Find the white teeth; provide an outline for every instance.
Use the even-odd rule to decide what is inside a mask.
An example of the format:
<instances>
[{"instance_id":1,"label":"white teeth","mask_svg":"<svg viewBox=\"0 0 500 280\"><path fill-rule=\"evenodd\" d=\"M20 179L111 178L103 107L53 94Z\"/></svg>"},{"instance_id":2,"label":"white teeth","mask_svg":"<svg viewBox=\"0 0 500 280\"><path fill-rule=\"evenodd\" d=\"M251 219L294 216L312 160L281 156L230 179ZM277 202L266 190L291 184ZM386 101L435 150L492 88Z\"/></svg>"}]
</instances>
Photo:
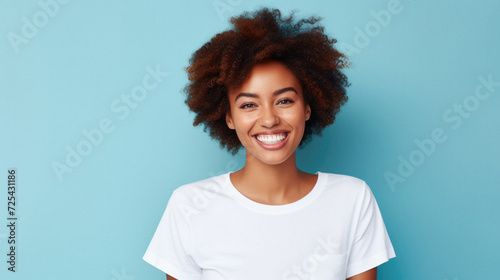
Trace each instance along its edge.
<instances>
[{"instance_id":1,"label":"white teeth","mask_svg":"<svg viewBox=\"0 0 500 280\"><path fill-rule=\"evenodd\" d=\"M286 133L281 133L279 134L268 135L262 134L256 136L257 140L266 144L274 144L278 143L282 141L286 138Z\"/></svg>"}]
</instances>

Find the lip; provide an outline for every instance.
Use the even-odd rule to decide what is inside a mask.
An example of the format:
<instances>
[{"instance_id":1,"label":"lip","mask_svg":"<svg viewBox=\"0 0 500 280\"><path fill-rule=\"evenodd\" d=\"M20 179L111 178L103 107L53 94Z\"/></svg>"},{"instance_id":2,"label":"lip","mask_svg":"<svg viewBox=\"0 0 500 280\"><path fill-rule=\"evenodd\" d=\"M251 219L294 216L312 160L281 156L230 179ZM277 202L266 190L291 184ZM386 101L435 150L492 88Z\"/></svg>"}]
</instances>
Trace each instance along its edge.
<instances>
[{"instance_id":1,"label":"lip","mask_svg":"<svg viewBox=\"0 0 500 280\"><path fill-rule=\"evenodd\" d=\"M287 142L290 136L290 132L288 131L281 130L279 131L267 131L255 134L252 137L261 147L267 150L273 151L274 150L278 150L282 148ZM274 144L266 144L262 142L260 142L257 138L258 135L264 135L279 134L282 133L286 133L286 138L282 141L278 143Z\"/></svg>"},{"instance_id":2,"label":"lip","mask_svg":"<svg viewBox=\"0 0 500 280\"><path fill-rule=\"evenodd\" d=\"M288 135L289 131L285 130L274 130L272 131L265 131L253 134L252 136L255 137L258 135L269 135L274 134L287 133Z\"/></svg>"}]
</instances>

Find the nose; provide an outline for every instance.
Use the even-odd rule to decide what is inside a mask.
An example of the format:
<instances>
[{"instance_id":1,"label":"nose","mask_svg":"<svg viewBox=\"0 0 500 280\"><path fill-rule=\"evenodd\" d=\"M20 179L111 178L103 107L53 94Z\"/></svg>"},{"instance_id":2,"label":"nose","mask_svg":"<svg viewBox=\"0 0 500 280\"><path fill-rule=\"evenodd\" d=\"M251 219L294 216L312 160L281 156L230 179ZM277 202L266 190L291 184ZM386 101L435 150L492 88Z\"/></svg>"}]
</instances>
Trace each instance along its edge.
<instances>
[{"instance_id":1,"label":"nose","mask_svg":"<svg viewBox=\"0 0 500 280\"><path fill-rule=\"evenodd\" d=\"M274 108L270 107L264 108L264 106L261 110L260 123L260 125L267 128L271 128L280 123L280 119L278 115L275 111Z\"/></svg>"}]
</instances>

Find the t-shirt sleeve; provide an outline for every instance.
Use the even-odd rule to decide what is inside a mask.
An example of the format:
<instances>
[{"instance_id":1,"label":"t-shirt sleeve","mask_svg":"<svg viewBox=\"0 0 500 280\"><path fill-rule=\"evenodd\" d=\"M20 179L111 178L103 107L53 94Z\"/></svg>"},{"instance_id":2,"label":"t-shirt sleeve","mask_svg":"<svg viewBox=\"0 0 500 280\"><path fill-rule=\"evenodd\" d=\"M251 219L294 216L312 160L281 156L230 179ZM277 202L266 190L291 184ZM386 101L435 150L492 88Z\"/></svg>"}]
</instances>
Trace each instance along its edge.
<instances>
[{"instance_id":1,"label":"t-shirt sleeve","mask_svg":"<svg viewBox=\"0 0 500 280\"><path fill-rule=\"evenodd\" d=\"M387 261L391 258L395 257L395 253L382 218L378 205L369 187L365 183L358 201L359 209L359 214L355 222L354 239L350 251L347 270L347 278L361 273L377 266Z\"/></svg>"},{"instance_id":2,"label":"t-shirt sleeve","mask_svg":"<svg viewBox=\"0 0 500 280\"><path fill-rule=\"evenodd\" d=\"M184 280L202 280L202 269L196 264L191 255L190 225L188 217L184 214L186 209L182 208L184 204L187 208L189 204L183 202L183 197L174 191L169 201L165 211L154 235L143 258L144 260L157 268L177 279Z\"/></svg>"}]
</instances>

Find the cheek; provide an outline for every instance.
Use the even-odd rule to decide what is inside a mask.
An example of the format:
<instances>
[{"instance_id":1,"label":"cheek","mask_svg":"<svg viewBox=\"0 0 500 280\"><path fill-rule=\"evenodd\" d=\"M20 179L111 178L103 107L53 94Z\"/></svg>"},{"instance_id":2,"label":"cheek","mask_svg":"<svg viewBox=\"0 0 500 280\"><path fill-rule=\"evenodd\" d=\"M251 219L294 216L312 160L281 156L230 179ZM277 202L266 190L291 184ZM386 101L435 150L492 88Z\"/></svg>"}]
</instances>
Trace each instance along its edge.
<instances>
[{"instance_id":1,"label":"cheek","mask_svg":"<svg viewBox=\"0 0 500 280\"><path fill-rule=\"evenodd\" d=\"M255 122L255 118L250 114L240 115L242 114L233 114L233 123L235 127L235 130L241 142L241 137L239 136L245 136L249 134L250 133Z\"/></svg>"},{"instance_id":2,"label":"cheek","mask_svg":"<svg viewBox=\"0 0 500 280\"><path fill-rule=\"evenodd\" d=\"M305 112L301 110L299 110L292 112L288 112L282 117L289 121L288 122L288 123L295 127L298 127L305 126L305 121L306 117Z\"/></svg>"}]
</instances>

